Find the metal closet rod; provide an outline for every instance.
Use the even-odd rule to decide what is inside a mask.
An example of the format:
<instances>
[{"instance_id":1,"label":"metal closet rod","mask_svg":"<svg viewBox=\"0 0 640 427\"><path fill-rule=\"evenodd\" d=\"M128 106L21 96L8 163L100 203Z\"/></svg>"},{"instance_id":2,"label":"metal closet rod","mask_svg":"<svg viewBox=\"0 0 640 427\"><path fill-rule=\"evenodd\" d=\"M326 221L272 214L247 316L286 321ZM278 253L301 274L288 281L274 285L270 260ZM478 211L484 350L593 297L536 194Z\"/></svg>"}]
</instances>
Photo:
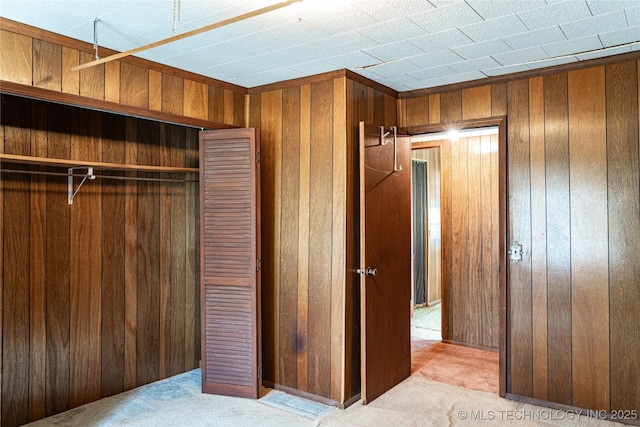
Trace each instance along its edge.
<instances>
[{"instance_id":1,"label":"metal closet rod","mask_svg":"<svg viewBox=\"0 0 640 427\"><path fill-rule=\"evenodd\" d=\"M100 175L92 174L95 178L118 180L129 181L141 181L164 182L175 182L177 183L200 182L196 179L178 179L164 178L132 177L112 175ZM13 173L33 175L61 176L64 177L77 177L82 178L87 177L87 174L73 174L57 172L26 170L7 169L1 168L0 172L7 173ZM144 173L160 173L158 172L141 171Z\"/></svg>"}]
</instances>

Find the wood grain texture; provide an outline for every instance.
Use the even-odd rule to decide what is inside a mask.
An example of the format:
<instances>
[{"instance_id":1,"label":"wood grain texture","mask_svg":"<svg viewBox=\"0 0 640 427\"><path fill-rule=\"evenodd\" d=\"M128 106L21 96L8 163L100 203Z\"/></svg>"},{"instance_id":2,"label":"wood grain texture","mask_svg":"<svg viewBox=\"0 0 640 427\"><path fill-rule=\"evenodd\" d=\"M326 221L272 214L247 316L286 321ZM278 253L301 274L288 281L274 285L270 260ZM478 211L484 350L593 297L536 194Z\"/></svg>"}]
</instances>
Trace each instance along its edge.
<instances>
[{"instance_id":1,"label":"wood grain texture","mask_svg":"<svg viewBox=\"0 0 640 427\"><path fill-rule=\"evenodd\" d=\"M162 107L162 80L163 74L155 70L149 70L149 109L161 111Z\"/></svg>"},{"instance_id":2,"label":"wood grain texture","mask_svg":"<svg viewBox=\"0 0 640 427\"><path fill-rule=\"evenodd\" d=\"M184 79L184 115L187 116L199 118L208 118L208 113L207 109L208 105L208 87L203 83L195 82L188 79Z\"/></svg>"},{"instance_id":3,"label":"wood grain texture","mask_svg":"<svg viewBox=\"0 0 640 427\"><path fill-rule=\"evenodd\" d=\"M94 243L101 241L102 227L101 183L97 182L83 188L83 192L77 195L70 211L71 218L70 233L70 336L70 404L73 408L100 398L100 367L101 351L100 347L101 317L101 281L102 277L101 252L102 246ZM101 134L102 130L101 113L83 110L74 110L71 119L71 159L101 160L102 146Z\"/></svg>"},{"instance_id":4,"label":"wood grain texture","mask_svg":"<svg viewBox=\"0 0 640 427\"><path fill-rule=\"evenodd\" d=\"M279 384L296 389L298 385L297 371L298 305L298 265L299 241L300 167L300 87L283 89L282 123L283 128L282 137L282 161L281 192L282 196L281 209L281 241L279 258L280 262L280 312L278 329L279 337L279 342L284 351L280 352L279 367Z\"/></svg>"},{"instance_id":5,"label":"wood grain texture","mask_svg":"<svg viewBox=\"0 0 640 427\"><path fill-rule=\"evenodd\" d=\"M30 198L30 282L29 309L30 313L29 326L30 337L29 354L29 420L36 420L44 417L45 412L46 372L46 311L46 178L42 176L33 176L31 179ZM36 155L46 155L47 145L46 133L41 131L31 131L31 154ZM39 104L32 106L32 122L35 129L46 129L47 123L47 112L46 105Z\"/></svg>"},{"instance_id":6,"label":"wood grain texture","mask_svg":"<svg viewBox=\"0 0 640 427\"><path fill-rule=\"evenodd\" d=\"M331 280L331 385L330 397L333 401L345 402L344 381L344 341L346 334L346 328L344 316L345 308L345 299L346 225L347 155L346 110L346 77L333 80L333 114L331 118L333 126L333 144L332 175L333 179L332 200L332 227ZM385 95L380 92L376 92L376 110L382 110L381 119L383 124L386 110Z\"/></svg>"},{"instance_id":7,"label":"wood grain texture","mask_svg":"<svg viewBox=\"0 0 640 427\"><path fill-rule=\"evenodd\" d=\"M86 97L98 99L104 99L105 87L105 66L102 64L88 69L80 70L79 76L80 78L80 95ZM80 52L80 62L83 63L92 59L93 55L86 52Z\"/></svg>"},{"instance_id":8,"label":"wood grain texture","mask_svg":"<svg viewBox=\"0 0 640 427\"><path fill-rule=\"evenodd\" d=\"M429 122L429 97L418 97L416 98L410 98L404 101L407 105L406 104L406 108L411 114L407 116L406 126L412 126Z\"/></svg>"},{"instance_id":9,"label":"wood grain texture","mask_svg":"<svg viewBox=\"0 0 640 427\"><path fill-rule=\"evenodd\" d=\"M469 200L468 151L467 139L460 139L451 142L451 209L452 269L451 277L452 291L451 297L452 303L452 335L454 341L466 342L470 341L469 304L468 296L469 276L469 249L468 245L469 239L468 235L469 225Z\"/></svg>"},{"instance_id":10,"label":"wood grain texture","mask_svg":"<svg viewBox=\"0 0 640 427\"><path fill-rule=\"evenodd\" d=\"M105 101L120 103L120 61L113 61L105 64Z\"/></svg>"},{"instance_id":11,"label":"wood grain texture","mask_svg":"<svg viewBox=\"0 0 640 427\"><path fill-rule=\"evenodd\" d=\"M171 257L171 205L170 186L162 184L159 188L159 270L159 308L160 312L159 339L159 378L165 378L169 376L169 368L171 349L171 329L172 323L171 314L173 302L171 296L171 272L172 268ZM160 123L160 164L167 164L171 163L170 142L171 138L166 124Z\"/></svg>"},{"instance_id":12,"label":"wood grain texture","mask_svg":"<svg viewBox=\"0 0 640 427\"><path fill-rule=\"evenodd\" d=\"M497 251L497 242L492 233L492 222L494 218L494 210L498 209L498 205L494 203L493 191L497 192L498 180L497 168L492 168L492 153L497 150L497 135L480 136L480 140L476 147L476 155L479 159L480 166L479 177L479 222L480 262L481 267L479 292L479 344L483 346L498 348L497 338L494 334L497 317L497 296L494 291L497 287L498 277L497 271L493 267L494 255Z\"/></svg>"},{"instance_id":13,"label":"wood grain texture","mask_svg":"<svg viewBox=\"0 0 640 427\"><path fill-rule=\"evenodd\" d=\"M530 198L529 131L528 118L529 112L528 83L526 80L508 83L508 114L510 118L508 138L508 197L507 242L519 242L523 247L523 261L509 264L509 288L510 360L510 383L507 389L514 394L530 396L532 392L532 335L531 312L531 231L530 220L531 202Z\"/></svg>"},{"instance_id":14,"label":"wood grain texture","mask_svg":"<svg viewBox=\"0 0 640 427\"><path fill-rule=\"evenodd\" d=\"M224 123L224 112L225 108L224 97L224 89L210 85L208 89L209 93L208 98L209 104L208 106L209 120L220 123ZM253 123L252 127L260 127L260 123ZM260 109L260 103L256 101L255 106ZM256 96L259 98L260 96L258 93Z\"/></svg>"},{"instance_id":15,"label":"wood grain texture","mask_svg":"<svg viewBox=\"0 0 640 427\"><path fill-rule=\"evenodd\" d=\"M571 238L572 370L573 406L608 410L610 405L609 352L609 286L608 231L607 222L602 219L607 217L607 186L605 80L604 67L569 72L568 81L569 141L571 228Z\"/></svg>"},{"instance_id":16,"label":"wood grain texture","mask_svg":"<svg viewBox=\"0 0 640 427\"><path fill-rule=\"evenodd\" d=\"M4 284L4 264L3 261L0 265L0 340L2 340L3 332L4 306L3 296ZM3 109L0 113L0 134L0 153L4 153L5 129L3 124L4 120L4 112L7 109ZM3 198L4 190L4 174L0 173L0 219L4 219L4 196ZM4 259L4 226L0 228L0 259ZM1 367L3 362L3 352L0 352L0 394L2 394L3 386L2 388L3 380L3 371ZM2 414L3 408L2 400L0 397L0 415ZM3 96L0 94L0 102L4 102Z\"/></svg>"},{"instance_id":17,"label":"wood grain texture","mask_svg":"<svg viewBox=\"0 0 640 427\"><path fill-rule=\"evenodd\" d=\"M22 189L30 187L29 175L5 176L3 182L5 187L3 191L4 201L3 220L13 225L3 231L3 302L3 335L2 350L3 354L2 395L2 421L8 425L20 425L29 422L29 364L24 362L29 355L30 334L29 327L30 314L29 307L30 285L30 241L24 237L30 234L30 222L21 219L30 210L30 196ZM30 126L30 109L28 104L22 103L16 108L12 109L3 114L3 118L7 123L5 130L5 151L17 154L29 154L31 149L30 144L31 135Z\"/></svg>"},{"instance_id":18,"label":"wood grain texture","mask_svg":"<svg viewBox=\"0 0 640 427\"><path fill-rule=\"evenodd\" d=\"M429 123L439 123L441 120L441 99L440 94L429 95Z\"/></svg>"},{"instance_id":19,"label":"wood grain texture","mask_svg":"<svg viewBox=\"0 0 640 427\"><path fill-rule=\"evenodd\" d=\"M462 90L462 117L464 120L469 119L491 117L491 87L487 85L473 88L465 89Z\"/></svg>"},{"instance_id":20,"label":"wood grain texture","mask_svg":"<svg viewBox=\"0 0 640 427\"><path fill-rule=\"evenodd\" d=\"M441 122L457 121L462 120L462 96L461 91L453 91L451 92L446 92L440 95L440 116Z\"/></svg>"},{"instance_id":21,"label":"wood grain texture","mask_svg":"<svg viewBox=\"0 0 640 427\"><path fill-rule=\"evenodd\" d=\"M440 145L441 155L441 248L442 306L442 339L454 340L453 321L453 311L452 307L453 299L452 279L453 271L453 234L452 211L452 149L450 141L446 140Z\"/></svg>"},{"instance_id":22,"label":"wood grain texture","mask_svg":"<svg viewBox=\"0 0 640 427\"><path fill-rule=\"evenodd\" d=\"M31 85L33 76L33 61L32 63L33 52L32 39L29 37L0 29L0 37L2 41L2 49L0 52L0 79L23 84Z\"/></svg>"},{"instance_id":23,"label":"wood grain texture","mask_svg":"<svg viewBox=\"0 0 640 427\"><path fill-rule=\"evenodd\" d=\"M103 186L102 205L103 230L110 230L102 234L103 255L102 260L101 309L101 372L100 377L101 397L110 396L125 391L124 370L125 315L125 211L125 183L113 182ZM112 115L104 115L102 129L103 133L102 160L117 163L124 163L126 159L126 121L124 117Z\"/></svg>"},{"instance_id":24,"label":"wood grain texture","mask_svg":"<svg viewBox=\"0 0 640 427\"><path fill-rule=\"evenodd\" d=\"M70 215L66 197L66 180L61 178L47 180L47 235L61 236L61 239L47 239L47 289L46 388L45 417L70 409L70 386L70 245ZM60 158L69 158L71 153L71 108L48 105L48 156Z\"/></svg>"},{"instance_id":25,"label":"wood grain texture","mask_svg":"<svg viewBox=\"0 0 640 427\"><path fill-rule=\"evenodd\" d=\"M309 240L313 245L313 260L309 265L309 307L308 371L309 392L321 396L330 396L331 388L331 357L325 350L331 347L331 267L332 247L331 243L333 207L332 194L333 182L332 178L333 164L332 142L333 130L333 81L315 83L311 85L311 124L310 165L309 212Z\"/></svg>"},{"instance_id":26,"label":"wood grain texture","mask_svg":"<svg viewBox=\"0 0 640 427\"><path fill-rule=\"evenodd\" d=\"M263 378L278 384L279 343L278 339L279 313L279 286L280 262L279 258L280 248L280 216L282 165L282 92L278 90L262 94L261 137L261 191L262 257L262 324L263 346ZM232 100L232 96L224 97Z\"/></svg>"},{"instance_id":27,"label":"wood grain texture","mask_svg":"<svg viewBox=\"0 0 640 427\"><path fill-rule=\"evenodd\" d=\"M120 101L122 104L129 105L136 107L145 108L149 108L149 70L122 61L120 75Z\"/></svg>"},{"instance_id":28,"label":"wood grain texture","mask_svg":"<svg viewBox=\"0 0 640 427\"><path fill-rule=\"evenodd\" d=\"M481 137L469 137L466 142L468 153L468 236L467 240L468 278L466 289L468 302L468 316L466 321L470 325L468 338L465 342L479 345L483 344L482 317L482 298L483 294L482 279L483 268L482 261L482 237L483 237L481 204L482 178Z\"/></svg>"},{"instance_id":29,"label":"wood grain texture","mask_svg":"<svg viewBox=\"0 0 640 427\"><path fill-rule=\"evenodd\" d=\"M60 91L62 87L62 46L36 39L33 42L33 85L47 89Z\"/></svg>"},{"instance_id":30,"label":"wood grain texture","mask_svg":"<svg viewBox=\"0 0 640 427\"><path fill-rule=\"evenodd\" d=\"M561 403L570 404L572 400L571 353L571 328L570 231L569 164L567 73L543 77L545 112L545 139L547 223L547 273L548 289L547 293L548 303L548 356L549 400Z\"/></svg>"},{"instance_id":31,"label":"wood grain texture","mask_svg":"<svg viewBox=\"0 0 640 427\"><path fill-rule=\"evenodd\" d=\"M199 182L188 182L186 186L185 192L185 247L187 261L185 275L186 284L185 297L185 343L184 358L185 362L184 370L194 369L200 366L201 342L200 313L200 265L199 188ZM197 167L199 163L199 139L197 130L187 128L186 132L185 153L185 165L191 167ZM195 174L189 177L195 181Z\"/></svg>"},{"instance_id":32,"label":"wood grain texture","mask_svg":"<svg viewBox=\"0 0 640 427\"><path fill-rule=\"evenodd\" d=\"M529 80L530 150L531 189L531 218L532 240L531 252L532 272L532 312L533 334L533 397L537 399L546 400L548 396L547 353L547 245L546 197L544 120L544 90L542 76Z\"/></svg>"},{"instance_id":33,"label":"wood grain texture","mask_svg":"<svg viewBox=\"0 0 640 427\"><path fill-rule=\"evenodd\" d=\"M494 117L507 115L507 83L502 83L500 84L495 84L491 85L491 115Z\"/></svg>"},{"instance_id":34,"label":"wood grain texture","mask_svg":"<svg viewBox=\"0 0 640 427\"><path fill-rule=\"evenodd\" d=\"M606 66L606 104L608 193L609 265L610 317L611 409L640 408L640 386L637 380L640 370L640 359L627 355L638 354L640 346L640 331L637 320L637 314L640 309L640 291L637 285L637 279L640 275L640 252L637 244L640 228L640 179L638 129L639 116L638 109L638 88L640 77L637 62L627 62Z\"/></svg>"},{"instance_id":35,"label":"wood grain texture","mask_svg":"<svg viewBox=\"0 0 640 427\"><path fill-rule=\"evenodd\" d=\"M79 50L62 46L62 92L77 95L79 95L80 86L79 79L80 71L71 71L71 68L77 66L79 63ZM120 87L120 80L118 74L118 79L117 86Z\"/></svg>"},{"instance_id":36,"label":"wood grain texture","mask_svg":"<svg viewBox=\"0 0 640 427\"><path fill-rule=\"evenodd\" d=\"M238 127L246 127L245 120L245 102L246 104L245 93L233 92L233 116L232 125Z\"/></svg>"},{"instance_id":37,"label":"wood grain texture","mask_svg":"<svg viewBox=\"0 0 640 427\"><path fill-rule=\"evenodd\" d=\"M310 198L311 139L311 85L301 85L300 90L300 137L299 160L299 201L298 244L298 278L297 301L297 324L296 343L297 365L297 389L303 391L308 390L308 336L309 278L310 246L309 232L310 226L309 208Z\"/></svg>"}]
</instances>

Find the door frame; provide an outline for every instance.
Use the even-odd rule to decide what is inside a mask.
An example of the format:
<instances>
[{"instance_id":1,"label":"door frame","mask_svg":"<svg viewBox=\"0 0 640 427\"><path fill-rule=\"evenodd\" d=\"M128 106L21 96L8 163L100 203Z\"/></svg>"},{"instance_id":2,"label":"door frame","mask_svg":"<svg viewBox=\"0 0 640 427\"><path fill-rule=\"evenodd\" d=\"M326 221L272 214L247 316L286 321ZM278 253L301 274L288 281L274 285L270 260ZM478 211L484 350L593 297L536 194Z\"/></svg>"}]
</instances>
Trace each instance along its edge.
<instances>
[{"instance_id":1,"label":"door frame","mask_svg":"<svg viewBox=\"0 0 640 427\"><path fill-rule=\"evenodd\" d=\"M498 344L499 362L499 395L505 398L507 389L507 377L509 323L507 306L508 300L507 240L507 203L508 199L507 152L507 116L502 116L495 117L416 126L401 128L399 132L410 135L415 135L447 131L496 126L498 127L498 156L499 202L499 290L498 301L499 323L499 340ZM423 142L411 144L411 149L438 147L442 144L431 142ZM442 296L444 298L444 288Z\"/></svg>"}]
</instances>

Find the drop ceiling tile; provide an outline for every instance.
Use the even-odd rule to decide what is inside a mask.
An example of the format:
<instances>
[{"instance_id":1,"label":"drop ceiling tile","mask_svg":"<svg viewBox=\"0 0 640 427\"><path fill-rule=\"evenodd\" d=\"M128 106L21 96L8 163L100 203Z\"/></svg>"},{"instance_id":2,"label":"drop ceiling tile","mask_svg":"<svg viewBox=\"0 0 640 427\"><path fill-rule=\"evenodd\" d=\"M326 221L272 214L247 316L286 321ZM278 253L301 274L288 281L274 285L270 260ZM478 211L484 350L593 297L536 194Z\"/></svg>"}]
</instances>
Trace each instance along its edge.
<instances>
[{"instance_id":1,"label":"drop ceiling tile","mask_svg":"<svg viewBox=\"0 0 640 427\"><path fill-rule=\"evenodd\" d=\"M303 19L313 25L331 34L340 34L354 29L355 28L376 25L378 21L361 11L345 5L345 8L336 8L326 9L324 13L311 16Z\"/></svg>"},{"instance_id":2,"label":"drop ceiling tile","mask_svg":"<svg viewBox=\"0 0 640 427\"><path fill-rule=\"evenodd\" d=\"M479 43L468 44L469 45L452 48L451 50L460 56L464 59L473 59L514 51L505 42L500 39L497 39Z\"/></svg>"},{"instance_id":3,"label":"drop ceiling tile","mask_svg":"<svg viewBox=\"0 0 640 427\"><path fill-rule=\"evenodd\" d=\"M440 78L456 73L451 69L446 66L442 65L434 67L423 69L407 73L405 73L419 80L424 80L436 78Z\"/></svg>"},{"instance_id":4,"label":"drop ceiling tile","mask_svg":"<svg viewBox=\"0 0 640 427\"><path fill-rule=\"evenodd\" d=\"M458 73L466 73L481 69L498 67L501 65L489 56L481 58L453 63L448 63L447 66L453 70Z\"/></svg>"},{"instance_id":5,"label":"drop ceiling tile","mask_svg":"<svg viewBox=\"0 0 640 427\"><path fill-rule=\"evenodd\" d=\"M300 44L312 42L318 39L325 38L332 35L310 24L309 22L295 20L297 21L290 22L277 26L262 30L261 33L274 39L294 44Z\"/></svg>"},{"instance_id":6,"label":"drop ceiling tile","mask_svg":"<svg viewBox=\"0 0 640 427\"><path fill-rule=\"evenodd\" d=\"M543 0L520 0L516 1L510 0L493 0L489 1L485 0L468 0L467 3L485 20L512 14L540 7L546 6L546 2Z\"/></svg>"},{"instance_id":7,"label":"drop ceiling tile","mask_svg":"<svg viewBox=\"0 0 640 427\"><path fill-rule=\"evenodd\" d=\"M356 8L377 20L381 22L393 20L398 18L405 17L420 13L435 7L430 2L425 0L386 0L382 1L378 0L356 0L351 4Z\"/></svg>"},{"instance_id":8,"label":"drop ceiling tile","mask_svg":"<svg viewBox=\"0 0 640 427\"><path fill-rule=\"evenodd\" d=\"M517 50L537 46L542 44L546 44L558 42L566 40L566 38L559 26L555 26L527 32L526 32L508 37L503 37L502 40L513 49Z\"/></svg>"},{"instance_id":9,"label":"drop ceiling tile","mask_svg":"<svg viewBox=\"0 0 640 427\"><path fill-rule=\"evenodd\" d=\"M486 75L479 71L473 71L471 72L454 74L447 76L442 77L442 80L447 84L451 84L468 81L478 80L483 79L487 77Z\"/></svg>"},{"instance_id":10,"label":"drop ceiling tile","mask_svg":"<svg viewBox=\"0 0 640 427\"><path fill-rule=\"evenodd\" d=\"M404 40L410 38L417 37L426 34L425 30L420 27L407 18L403 17L394 20L385 22L368 27L358 29L357 31L370 39L374 40L380 44L387 44Z\"/></svg>"},{"instance_id":11,"label":"drop ceiling tile","mask_svg":"<svg viewBox=\"0 0 640 427\"><path fill-rule=\"evenodd\" d=\"M335 53L328 49L311 43L307 43L275 51L277 54L294 61L299 62L308 62L324 58L335 57Z\"/></svg>"},{"instance_id":12,"label":"drop ceiling tile","mask_svg":"<svg viewBox=\"0 0 640 427\"><path fill-rule=\"evenodd\" d=\"M234 79L228 82L245 87L254 87L272 83L275 82L279 82L304 77L304 75L294 70L287 68L281 68L260 73L244 76Z\"/></svg>"},{"instance_id":13,"label":"drop ceiling tile","mask_svg":"<svg viewBox=\"0 0 640 427\"><path fill-rule=\"evenodd\" d=\"M379 46L379 43L355 31L351 31L349 32L325 38L315 40L313 43L326 49L332 51L336 55L373 48Z\"/></svg>"},{"instance_id":14,"label":"drop ceiling tile","mask_svg":"<svg viewBox=\"0 0 640 427\"><path fill-rule=\"evenodd\" d=\"M510 15L501 17L461 27L460 30L472 40L475 42L479 42L491 40L498 38L511 36L512 35L522 33L528 30L526 26L522 22L516 15Z\"/></svg>"},{"instance_id":15,"label":"drop ceiling tile","mask_svg":"<svg viewBox=\"0 0 640 427\"><path fill-rule=\"evenodd\" d=\"M628 24L630 27L639 26L640 26L640 6L637 7L625 9L625 13L627 17Z\"/></svg>"},{"instance_id":16,"label":"drop ceiling tile","mask_svg":"<svg viewBox=\"0 0 640 427\"><path fill-rule=\"evenodd\" d=\"M466 3L455 2L457 3L446 3L442 6L409 17L412 21L430 33L440 32L482 21L482 18Z\"/></svg>"},{"instance_id":17,"label":"drop ceiling tile","mask_svg":"<svg viewBox=\"0 0 640 427\"><path fill-rule=\"evenodd\" d=\"M266 52L283 49L289 46L284 42L272 38L263 34L258 33L249 35L233 39L211 46L212 49L221 49L227 51L236 51L237 55L251 56Z\"/></svg>"},{"instance_id":18,"label":"drop ceiling tile","mask_svg":"<svg viewBox=\"0 0 640 427\"><path fill-rule=\"evenodd\" d=\"M593 15L598 15L626 8L630 8L634 7L638 5L638 0L605 0L607 1L599 0L587 0L587 3Z\"/></svg>"},{"instance_id":19,"label":"drop ceiling tile","mask_svg":"<svg viewBox=\"0 0 640 427\"><path fill-rule=\"evenodd\" d=\"M548 58L548 54L540 47L533 47L535 48L530 48L514 51L499 54L491 55L494 59L504 66L515 65L537 60L545 59Z\"/></svg>"},{"instance_id":20,"label":"drop ceiling tile","mask_svg":"<svg viewBox=\"0 0 640 427\"><path fill-rule=\"evenodd\" d=\"M358 68L365 67L380 63L380 60L369 55L363 52L358 51L332 57L326 59L326 61L335 65L339 68L346 68L354 70Z\"/></svg>"},{"instance_id":21,"label":"drop ceiling tile","mask_svg":"<svg viewBox=\"0 0 640 427\"><path fill-rule=\"evenodd\" d=\"M554 3L544 7L518 13L518 15L526 26L531 30L539 29L577 20L589 18L591 13L584 0L568 0L558 3Z\"/></svg>"},{"instance_id":22,"label":"drop ceiling tile","mask_svg":"<svg viewBox=\"0 0 640 427\"><path fill-rule=\"evenodd\" d=\"M579 39L591 35L599 33L609 32L613 29L620 29L628 27L626 17L623 11L617 11L609 13L565 24L560 25L560 27L567 37L569 39Z\"/></svg>"},{"instance_id":23,"label":"drop ceiling tile","mask_svg":"<svg viewBox=\"0 0 640 427\"><path fill-rule=\"evenodd\" d=\"M381 60L382 61L391 61L406 57L416 56L425 53L420 48L406 41L398 42L363 50L364 52Z\"/></svg>"},{"instance_id":24,"label":"drop ceiling tile","mask_svg":"<svg viewBox=\"0 0 640 427\"><path fill-rule=\"evenodd\" d=\"M570 40L557 43L546 44L541 47L547 52L550 57L565 56L563 55L576 54L604 48L598 36L591 36L580 39Z\"/></svg>"},{"instance_id":25,"label":"drop ceiling tile","mask_svg":"<svg viewBox=\"0 0 640 427\"><path fill-rule=\"evenodd\" d=\"M640 41L640 26L634 27L602 34L599 35L600 39L605 47L609 47L636 42Z\"/></svg>"},{"instance_id":26,"label":"drop ceiling tile","mask_svg":"<svg viewBox=\"0 0 640 427\"><path fill-rule=\"evenodd\" d=\"M441 50L435 51L410 58L407 60L421 68L429 68L444 64L460 62L462 58L458 55L449 49L445 49Z\"/></svg>"},{"instance_id":27,"label":"drop ceiling tile","mask_svg":"<svg viewBox=\"0 0 640 427\"><path fill-rule=\"evenodd\" d=\"M479 70L488 76L496 76L509 74L516 73L524 71L528 71L530 69L526 65L522 64L514 64L516 65L505 66L487 69Z\"/></svg>"},{"instance_id":28,"label":"drop ceiling tile","mask_svg":"<svg viewBox=\"0 0 640 427\"><path fill-rule=\"evenodd\" d=\"M386 63L372 67L366 69L382 77L388 78L396 75L418 70L421 68L406 60L400 60Z\"/></svg>"},{"instance_id":29,"label":"drop ceiling tile","mask_svg":"<svg viewBox=\"0 0 640 427\"><path fill-rule=\"evenodd\" d=\"M413 84L407 83L408 86L410 86L411 90L415 90L425 88L429 88L441 86L445 85L447 83L441 78L436 78L432 79L429 79L418 81L412 85Z\"/></svg>"},{"instance_id":30,"label":"drop ceiling tile","mask_svg":"<svg viewBox=\"0 0 640 427\"><path fill-rule=\"evenodd\" d=\"M634 45L628 45L615 47L582 54L576 55L577 59L580 61L584 61L603 57L608 56L621 54L631 52Z\"/></svg>"},{"instance_id":31,"label":"drop ceiling tile","mask_svg":"<svg viewBox=\"0 0 640 427\"><path fill-rule=\"evenodd\" d=\"M640 43L635 43L631 45L630 46L633 51L640 51Z\"/></svg>"},{"instance_id":32,"label":"drop ceiling tile","mask_svg":"<svg viewBox=\"0 0 640 427\"><path fill-rule=\"evenodd\" d=\"M304 63L292 64L289 68L303 75L314 75L336 70L337 69L336 65L330 63L324 60L314 61Z\"/></svg>"},{"instance_id":33,"label":"drop ceiling tile","mask_svg":"<svg viewBox=\"0 0 640 427\"><path fill-rule=\"evenodd\" d=\"M409 42L417 46L426 52L429 52L435 50L441 50L447 48L451 48L459 46L464 46L473 42L457 28L451 30L430 34L419 37L409 39Z\"/></svg>"}]
</instances>

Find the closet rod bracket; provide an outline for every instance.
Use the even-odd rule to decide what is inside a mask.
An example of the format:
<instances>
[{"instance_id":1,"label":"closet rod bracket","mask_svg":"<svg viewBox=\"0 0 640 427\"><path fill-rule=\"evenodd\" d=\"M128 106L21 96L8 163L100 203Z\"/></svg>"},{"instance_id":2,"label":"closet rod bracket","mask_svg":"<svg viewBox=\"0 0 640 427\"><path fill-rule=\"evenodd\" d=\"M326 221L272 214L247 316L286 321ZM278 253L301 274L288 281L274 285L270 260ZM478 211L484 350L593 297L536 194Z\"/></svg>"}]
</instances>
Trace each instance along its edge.
<instances>
[{"instance_id":1,"label":"closet rod bracket","mask_svg":"<svg viewBox=\"0 0 640 427\"><path fill-rule=\"evenodd\" d=\"M68 168L68 204L71 205L73 204L73 200L77 194L80 189L87 179L93 180L96 178L93 167L88 166L86 167L76 167ZM77 169L86 169L87 171L86 175L84 175L81 181L74 191L74 176L73 172Z\"/></svg>"}]
</instances>

